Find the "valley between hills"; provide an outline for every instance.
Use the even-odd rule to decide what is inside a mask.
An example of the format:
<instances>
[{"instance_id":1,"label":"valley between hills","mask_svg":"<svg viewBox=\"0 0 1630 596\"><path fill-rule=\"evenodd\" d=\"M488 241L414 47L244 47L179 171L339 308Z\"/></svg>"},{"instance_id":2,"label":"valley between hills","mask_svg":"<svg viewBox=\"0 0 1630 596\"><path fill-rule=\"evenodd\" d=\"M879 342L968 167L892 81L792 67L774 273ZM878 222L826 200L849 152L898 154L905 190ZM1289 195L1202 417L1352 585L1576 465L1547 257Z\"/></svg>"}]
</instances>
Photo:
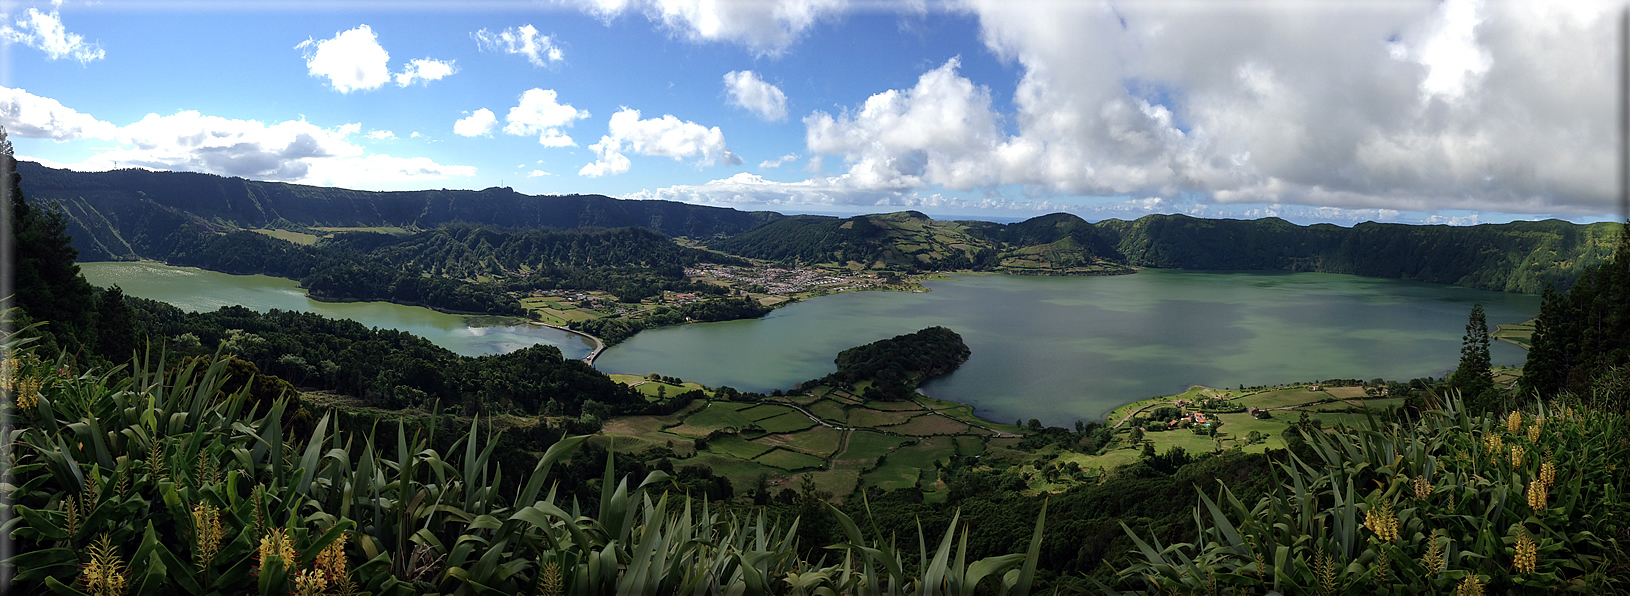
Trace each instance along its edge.
<instances>
[{"instance_id":1,"label":"valley between hills","mask_svg":"<svg viewBox=\"0 0 1630 596\"><path fill-rule=\"evenodd\" d=\"M1351 227L1160 216L1090 223L1070 214L1051 214L1012 224L935 220L915 211L850 217L795 216L593 196L529 197L505 189L372 193L139 170L79 174L22 163L24 193L56 210L63 237L87 260L147 260L234 274L259 274L296 280L314 300L403 303L471 316L474 326L523 322L563 327L605 342L588 357L648 330L696 323L747 320L820 296L855 291L924 292L941 275L1108 276L1157 269L1339 273L1507 292L1546 293L1539 319L1482 328L1482 307L1474 308L1465 341L1472 355L1481 341L1483 377L1263 379L1260 386L1203 387L1141 400L1068 428L1022 419L1011 423L982 419L971 405L929 397L920 386L957 371L972 353L956 330L935 325L835 353L835 372L767 392L695 383L664 372L608 375L547 345L467 357L410 334L305 313L229 307L205 313L87 286L89 306L32 304L22 320L40 349L81 355L76 365L98 370L146 347L168 366L208 366L257 412L270 408L258 434L322 439L394 429L399 449L470 450L485 433L498 492L517 492L532 466L555 462L567 468L555 487L572 498L610 503L614 477L657 478L673 490L732 511L802 515L799 538L820 546L842 539L842 516L867 516L879 534L907 532L910 518L941 525L969 511L976 557L1014 551L1009 529L1038 518L1069 529L1073 540L1031 546L1048 585L1086 586L1077 580L1112 581L1143 543L1127 520L1170 541L1193 540L1188 500L1168 497L1224 484L1254 498L1278 490L1265 472L1296 458L1340 458L1330 440L1473 408L1500 416L1523 392L1606 391L1602 409L1618 403L1609 360L1585 360L1554 343L1560 325L1620 283L1613 254L1622 247L1617 225L1544 221L1460 228L1366 223ZM1487 365L1490 338L1533 350L1527 369ZM1586 352L1624 356L1624 346L1595 346Z\"/></svg>"}]
</instances>

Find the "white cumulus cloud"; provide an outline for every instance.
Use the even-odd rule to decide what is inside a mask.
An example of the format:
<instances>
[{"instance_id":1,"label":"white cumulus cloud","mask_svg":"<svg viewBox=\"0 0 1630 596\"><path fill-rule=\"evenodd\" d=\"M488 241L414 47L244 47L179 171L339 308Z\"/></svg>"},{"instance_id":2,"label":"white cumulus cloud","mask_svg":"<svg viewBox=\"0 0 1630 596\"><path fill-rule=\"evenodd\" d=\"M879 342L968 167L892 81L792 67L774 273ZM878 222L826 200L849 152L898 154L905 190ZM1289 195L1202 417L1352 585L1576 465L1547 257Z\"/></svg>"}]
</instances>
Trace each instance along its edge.
<instances>
[{"instance_id":1,"label":"white cumulus cloud","mask_svg":"<svg viewBox=\"0 0 1630 596\"><path fill-rule=\"evenodd\" d=\"M785 119L787 111L785 94L778 87L763 80L753 71L733 71L724 75L724 83L730 104L746 109L766 121L779 121Z\"/></svg>"},{"instance_id":2,"label":"white cumulus cloud","mask_svg":"<svg viewBox=\"0 0 1630 596\"><path fill-rule=\"evenodd\" d=\"M563 61L564 53L552 37L547 35L540 35L536 28L529 24L518 27L512 27L496 32L482 29L472 34L481 50L524 55L534 66L545 66Z\"/></svg>"},{"instance_id":3,"label":"white cumulus cloud","mask_svg":"<svg viewBox=\"0 0 1630 596\"><path fill-rule=\"evenodd\" d=\"M56 141L68 141L82 138L113 139L118 130L116 126L65 106L55 99L33 95L22 89L0 87L0 126L4 126L11 136L23 138L46 138Z\"/></svg>"},{"instance_id":4,"label":"white cumulus cloud","mask_svg":"<svg viewBox=\"0 0 1630 596\"><path fill-rule=\"evenodd\" d=\"M343 93L355 91L376 89L390 80L391 76L388 68L389 54L377 41L377 36L368 25L364 24L355 28L338 33L334 38L318 41L310 38L294 47L303 51L310 75L327 79L334 89Z\"/></svg>"},{"instance_id":5,"label":"white cumulus cloud","mask_svg":"<svg viewBox=\"0 0 1630 596\"><path fill-rule=\"evenodd\" d=\"M309 75L327 80L334 89L342 93L377 89L393 79L400 87L442 79L458 72L454 62L426 58L410 60L399 73L391 74L389 67L389 54L379 42L376 34L367 24L361 24L355 28L337 33L333 38L322 40L309 38L294 47L304 54Z\"/></svg>"},{"instance_id":6,"label":"white cumulus cloud","mask_svg":"<svg viewBox=\"0 0 1630 596\"><path fill-rule=\"evenodd\" d=\"M374 130L368 133L366 137L373 140L393 140L397 138L393 132L389 130Z\"/></svg>"},{"instance_id":7,"label":"white cumulus cloud","mask_svg":"<svg viewBox=\"0 0 1630 596\"><path fill-rule=\"evenodd\" d=\"M457 120L454 124L453 130L455 134L468 137L490 135L497 127L497 121L496 116L492 111L482 107L464 118Z\"/></svg>"},{"instance_id":8,"label":"white cumulus cloud","mask_svg":"<svg viewBox=\"0 0 1630 596\"><path fill-rule=\"evenodd\" d=\"M453 60L444 61L425 58L412 60L405 66L403 71L394 75L396 83L400 86L405 87L417 82L426 83L444 78L458 72Z\"/></svg>"},{"instance_id":9,"label":"white cumulus cloud","mask_svg":"<svg viewBox=\"0 0 1630 596\"><path fill-rule=\"evenodd\" d=\"M82 35L67 32L57 8L48 13L30 7L14 24L0 24L0 40L8 44L19 43L44 52L50 60L70 58L83 64L105 58L105 52L98 43L85 41Z\"/></svg>"},{"instance_id":10,"label":"white cumulus cloud","mask_svg":"<svg viewBox=\"0 0 1630 596\"><path fill-rule=\"evenodd\" d=\"M695 157L697 166L710 166L717 163L740 164L740 159L727 149L722 132L718 127L708 127L689 121L682 121L671 115L641 120L639 110L624 108L611 117L607 134L590 147L598 156L597 161L583 167L578 174L591 177L619 174L628 171L631 163L622 152L626 149L641 155L670 157L677 160Z\"/></svg>"},{"instance_id":11,"label":"white cumulus cloud","mask_svg":"<svg viewBox=\"0 0 1630 596\"><path fill-rule=\"evenodd\" d=\"M80 163L63 165L78 170L107 170L116 166L199 172L256 179L377 189L417 187L433 180L476 175L473 166L440 164L426 157L401 157L369 152L352 140L358 137L378 139L390 133L378 130L363 136L360 122L324 127L301 119L269 123L207 115L192 109L165 115L152 113L133 123L119 127L61 105L53 99L34 96L21 90L0 87L0 125L21 138L47 138L64 141L91 137L111 141L113 146L95 148L93 155Z\"/></svg>"},{"instance_id":12,"label":"white cumulus cloud","mask_svg":"<svg viewBox=\"0 0 1630 596\"><path fill-rule=\"evenodd\" d=\"M509 134L522 136L535 134L539 135L539 143L548 147L562 147L575 145L574 141L559 129L571 126L577 120L591 117L588 111L575 109L571 105L558 103L556 91L534 88L523 93L517 106L509 110L503 131Z\"/></svg>"},{"instance_id":13,"label":"white cumulus cloud","mask_svg":"<svg viewBox=\"0 0 1630 596\"><path fill-rule=\"evenodd\" d=\"M920 77L918 83L908 91L891 90L871 96L858 111L847 111L835 117L819 110L805 118L806 144L811 152L844 156L853 185L866 188L913 188L933 184L962 189L999 184L1001 171L994 159L1003 137L991 105L990 92L956 73L961 61L955 58Z\"/></svg>"}]
</instances>

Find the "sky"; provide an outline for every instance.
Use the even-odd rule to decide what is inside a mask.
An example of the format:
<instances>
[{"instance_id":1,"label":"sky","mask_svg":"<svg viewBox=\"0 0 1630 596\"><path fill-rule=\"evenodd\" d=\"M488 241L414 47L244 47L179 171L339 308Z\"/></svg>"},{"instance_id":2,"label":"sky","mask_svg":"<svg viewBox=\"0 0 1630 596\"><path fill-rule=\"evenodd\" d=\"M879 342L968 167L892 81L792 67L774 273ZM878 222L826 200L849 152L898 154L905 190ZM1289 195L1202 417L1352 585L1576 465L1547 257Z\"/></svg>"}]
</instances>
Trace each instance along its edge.
<instances>
[{"instance_id":1,"label":"sky","mask_svg":"<svg viewBox=\"0 0 1630 596\"><path fill-rule=\"evenodd\" d=\"M942 218L1020 219L1064 210L1093 221L1161 213L1351 224L1366 221L1467 225L1555 217L1583 223L1617 219L1618 2L1438 1L757 0L195 1L0 2L0 117L19 158L83 171L133 167L374 190L510 187L527 194L598 194L794 213L869 213L914 209Z\"/></svg>"}]
</instances>

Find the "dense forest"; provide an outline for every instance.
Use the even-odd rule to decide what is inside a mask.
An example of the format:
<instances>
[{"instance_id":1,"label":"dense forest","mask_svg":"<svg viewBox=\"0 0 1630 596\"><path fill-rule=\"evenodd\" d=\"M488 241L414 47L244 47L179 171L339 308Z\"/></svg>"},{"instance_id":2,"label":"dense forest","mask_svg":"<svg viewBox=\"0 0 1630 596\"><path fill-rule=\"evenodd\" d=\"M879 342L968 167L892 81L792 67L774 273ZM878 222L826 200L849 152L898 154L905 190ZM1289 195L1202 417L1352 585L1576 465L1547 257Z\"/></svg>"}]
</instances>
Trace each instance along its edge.
<instances>
[{"instance_id":1,"label":"dense forest","mask_svg":"<svg viewBox=\"0 0 1630 596\"><path fill-rule=\"evenodd\" d=\"M261 314L242 307L225 307L214 312L190 313L161 302L127 297L155 350L162 347L176 357L213 353L217 347L257 365L259 371L280 377L303 387L323 389L360 398L370 405L391 409L428 409L435 403L462 415L506 413L576 417L588 412L602 420L613 414L645 411L647 400L578 360L564 358L553 346L534 346L507 354L476 357L461 356L412 334L388 329L370 329L354 321L276 310Z\"/></svg>"},{"instance_id":2,"label":"dense forest","mask_svg":"<svg viewBox=\"0 0 1630 596\"><path fill-rule=\"evenodd\" d=\"M807 386L834 385L852 388L864 381L872 382L864 392L865 399L907 400L919 384L932 378L950 373L969 358L971 351L958 334L948 328L936 326L843 350L835 359L837 370L823 378L806 382Z\"/></svg>"},{"instance_id":3,"label":"dense forest","mask_svg":"<svg viewBox=\"0 0 1630 596\"><path fill-rule=\"evenodd\" d=\"M1585 397L1630 395L1630 237L1621 238L1616 257L1612 261L1588 269L1565 294L1546 288L1540 313L1535 321L1532 342L1521 384L1524 394L1552 395L1564 391Z\"/></svg>"},{"instance_id":4,"label":"dense forest","mask_svg":"<svg viewBox=\"0 0 1630 596\"><path fill-rule=\"evenodd\" d=\"M524 311L509 293L564 288L607 291L631 303L667 290L722 295L720 287L687 282L683 268L703 262L739 264L739 258L679 246L657 232L641 228L587 229L562 232L509 230L463 225L453 225L405 236L368 232L343 233L307 246L248 231L197 235L176 243L164 261L234 274L265 274L299 280L314 298L345 301L374 300L423 305L447 311L520 316Z\"/></svg>"}]
</instances>

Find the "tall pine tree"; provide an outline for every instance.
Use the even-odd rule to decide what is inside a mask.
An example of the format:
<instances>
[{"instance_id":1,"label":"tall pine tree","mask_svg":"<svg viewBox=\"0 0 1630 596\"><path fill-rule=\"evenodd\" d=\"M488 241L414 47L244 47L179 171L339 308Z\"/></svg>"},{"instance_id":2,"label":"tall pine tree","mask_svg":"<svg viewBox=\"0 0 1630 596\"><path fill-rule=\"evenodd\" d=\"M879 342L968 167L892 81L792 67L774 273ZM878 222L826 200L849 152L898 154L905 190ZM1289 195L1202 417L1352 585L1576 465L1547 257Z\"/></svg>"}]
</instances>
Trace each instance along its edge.
<instances>
[{"instance_id":1,"label":"tall pine tree","mask_svg":"<svg viewBox=\"0 0 1630 596\"><path fill-rule=\"evenodd\" d=\"M1487 409L1495 392L1491 367L1489 335L1484 311L1480 303L1474 305L1469 317L1463 342L1460 362L1451 380L1451 386L1459 390L1466 402L1480 409Z\"/></svg>"}]
</instances>

